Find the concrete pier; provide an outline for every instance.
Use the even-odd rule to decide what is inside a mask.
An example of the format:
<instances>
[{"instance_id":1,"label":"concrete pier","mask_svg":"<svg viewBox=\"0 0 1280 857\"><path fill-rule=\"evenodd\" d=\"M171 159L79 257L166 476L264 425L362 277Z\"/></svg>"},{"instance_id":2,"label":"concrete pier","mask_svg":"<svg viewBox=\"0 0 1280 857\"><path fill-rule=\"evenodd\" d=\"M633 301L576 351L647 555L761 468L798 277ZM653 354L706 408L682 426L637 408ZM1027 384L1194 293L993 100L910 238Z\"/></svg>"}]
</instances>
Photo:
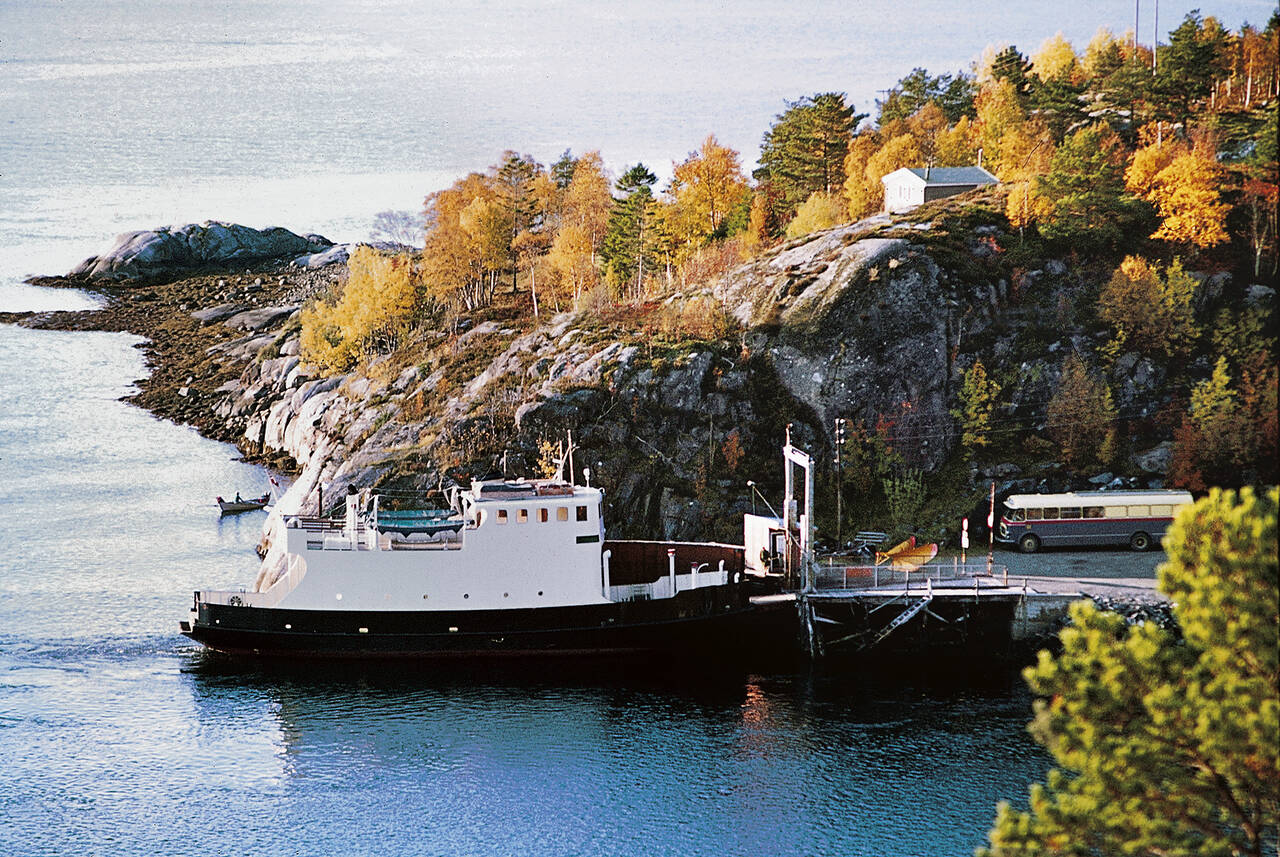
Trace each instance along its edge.
<instances>
[{"instance_id":1,"label":"concrete pier","mask_svg":"<svg viewBox=\"0 0 1280 857\"><path fill-rule=\"evenodd\" d=\"M1048 639L1065 621L1070 603L1084 598L1150 604L1168 601L1155 587L1154 575L1126 577L1014 574L1005 566L982 562L960 565L957 558L943 559L910 572L896 571L887 567L818 565L813 590L795 594L802 643L811 657L883 650L932 650L974 647L991 652Z\"/></svg>"}]
</instances>

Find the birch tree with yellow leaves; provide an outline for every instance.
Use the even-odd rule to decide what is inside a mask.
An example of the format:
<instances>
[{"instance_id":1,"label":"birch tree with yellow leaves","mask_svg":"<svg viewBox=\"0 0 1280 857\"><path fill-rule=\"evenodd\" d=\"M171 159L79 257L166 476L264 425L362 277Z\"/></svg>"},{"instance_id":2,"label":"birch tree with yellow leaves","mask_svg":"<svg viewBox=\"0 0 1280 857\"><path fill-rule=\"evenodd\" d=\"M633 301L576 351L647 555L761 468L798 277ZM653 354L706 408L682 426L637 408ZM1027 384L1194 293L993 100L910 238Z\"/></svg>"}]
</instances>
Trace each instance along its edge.
<instances>
[{"instance_id":1,"label":"birch tree with yellow leaves","mask_svg":"<svg viewBox=\"0 0 1280 857\"><path fill-rule=\"evenodd\" d=\"M709 135L698 150L673 168L673 177L669 192L672 198L685 240L694 248L715 237L723 237L722 228L727 217L734 208L742 203L750 188L741 168L739 153L731 148L720 145L714 135Z\"/></svg>"}]
</instances>

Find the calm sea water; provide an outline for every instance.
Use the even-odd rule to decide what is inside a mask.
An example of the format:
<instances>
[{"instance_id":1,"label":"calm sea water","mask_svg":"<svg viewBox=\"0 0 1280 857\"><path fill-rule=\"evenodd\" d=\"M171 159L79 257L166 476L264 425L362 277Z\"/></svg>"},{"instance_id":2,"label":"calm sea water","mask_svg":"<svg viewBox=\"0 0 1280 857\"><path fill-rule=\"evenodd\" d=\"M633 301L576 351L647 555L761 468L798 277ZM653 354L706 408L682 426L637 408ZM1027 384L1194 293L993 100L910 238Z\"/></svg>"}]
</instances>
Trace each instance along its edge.
<instances>
[{"instance_id":1,"label":"calm sea water","mask_svg":"<svg viewBox=\"0 0 1280 857\"><path fill-rule=\"evenodd\" d=\"M0 855L304 854L617 855L964 855L982 841L999 798L1020 799L1048 762L1024 731L1030 700L1017 678L691 670L663 664L594 669L539 665L508 671L236 668L205 657L176 632L194 588L250 582L261 514L219 520L214 495L265 490L268 474L236 460L235 451L120 402L146 370L132 336L32 331L0 324ZM919 64L937 73L964 67L988 42L1013 41L1027 51L1060 28L1079 45L1101 24L1121 31L1133 15L1129 2L1018 3L993 14L989 2L656 2L622 13L610 4L339 0L302 6L231 0L0 0L0 310L83 308L95 297L20 286L24 275L65 271L121 231L212 218L361 239L379 209L416 209L425 194L517 147L547 163L566 149L600 148L614 169L641 159L661 174L712 131L752 160L769 119L800 94L842 89L865 111L877 92ZM1198 3L1230 24L1265 21L1270 2ZM1161 19L1172 22L1187 9L1166 2Z\"/></svg>"},{"instance_id":2,"label":"calm sea water","mask_svg":"<svg viewBox=\"0 0 1280 857\"><path fill-rule=\"evenodd\" d=\"M251 581L261 514L219 519L214 494L265 489L267 473L235 460L235 451L119 401L145 369L130 335L49 332L0 325L0 535L0 853L8 855L151 855L187 849L214 854L734 855L738 854L963 855L983 840L997 799L1023 796L1028 783L1043 776L1047 760L1024 732L1029 697L1012 675L966 677L708 669L659 662L595 667L535 664L509 669L243 667L206 657L176 631L194 588ZM84 305L85 295L9 290L0 296L14 303Z\"/></svg>"}]
</instances>

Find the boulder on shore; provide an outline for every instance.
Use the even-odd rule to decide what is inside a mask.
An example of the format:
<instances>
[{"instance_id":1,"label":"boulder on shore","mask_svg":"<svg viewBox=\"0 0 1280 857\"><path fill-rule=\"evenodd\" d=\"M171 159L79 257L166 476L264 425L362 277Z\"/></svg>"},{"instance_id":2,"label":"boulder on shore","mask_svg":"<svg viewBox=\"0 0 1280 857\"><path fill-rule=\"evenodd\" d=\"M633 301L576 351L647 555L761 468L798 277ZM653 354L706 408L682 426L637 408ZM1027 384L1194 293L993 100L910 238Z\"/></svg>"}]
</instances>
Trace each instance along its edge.
<instances>
[{"instance_id":1,"label":"boulder on shore","mask_svg":"<svg viewBox=\"0 0 1280 857\"><path fill-rule=\"evenodd\" d=\"M69 276L94 281L120 283L171 278L203 267L237 265L271 259L283 259L320 251L333 245L331 241L314 234L301 236L281 227L259 229L215 221L126 233L117 237L115 245L104 254L88 258L70 272Z\"/></svg>"}]
</instances>

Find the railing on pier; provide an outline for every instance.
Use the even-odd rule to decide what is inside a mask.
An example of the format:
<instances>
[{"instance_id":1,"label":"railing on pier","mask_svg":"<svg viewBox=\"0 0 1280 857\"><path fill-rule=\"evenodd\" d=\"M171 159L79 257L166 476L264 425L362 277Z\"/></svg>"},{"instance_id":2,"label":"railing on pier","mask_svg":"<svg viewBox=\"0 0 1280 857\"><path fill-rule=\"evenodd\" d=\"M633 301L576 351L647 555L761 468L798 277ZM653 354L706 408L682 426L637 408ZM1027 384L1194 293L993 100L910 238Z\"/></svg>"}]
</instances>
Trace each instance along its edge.
<instances>
[{"instance_id":1,"label":"railing on pier","mask_svg":"<svg viewBox=\"0 0 1280 857\"><path fill-rule=\"evenodd\" d=\"M867 565L817 564L814 585L815 590L824 592L873 589L884 587L909 589L914 585L925 586L926 582L939 583L946 581L977 581L984 578L996 582L1007 582L1007 567L984 562L960 564L957 557L952 562L940 561L908 570L885 564L879 566Z\"/></svg>"}]
</instances>

